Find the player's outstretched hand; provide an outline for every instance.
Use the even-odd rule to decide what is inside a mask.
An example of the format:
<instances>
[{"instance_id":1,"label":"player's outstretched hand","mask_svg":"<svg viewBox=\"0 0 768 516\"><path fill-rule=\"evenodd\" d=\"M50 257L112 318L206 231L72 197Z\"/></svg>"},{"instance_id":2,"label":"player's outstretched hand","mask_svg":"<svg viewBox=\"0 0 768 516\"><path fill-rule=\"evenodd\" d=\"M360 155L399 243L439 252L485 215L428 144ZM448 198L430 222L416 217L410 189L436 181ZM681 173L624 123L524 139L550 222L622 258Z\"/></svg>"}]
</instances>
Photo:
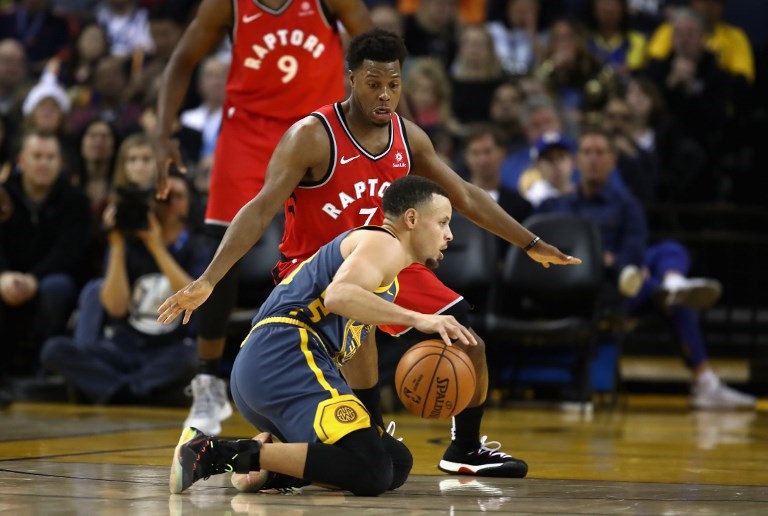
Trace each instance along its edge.
<instances>
[{"instance_id":1,"label":"player's outstretched hand","mask_svg":"<svg viewBox=\"0 0 768 516\"><path fill-rule=\"evenodd\" d=\"M430 334L439 334L446 345L452 345L452 340L457 340L463 344L469 346L473 346L477 345L477 341L471 332L457 321L453 316L447 315L430 315L424 314L418 323L413 327L423 333Z\"/></svg>"},{"instance_id":2,"label":"player's outstretched hand","mask_svg":"<svg viewBox=\"0 0 768 516\"><path fill-rule=\"evenodd\" d=\"M540 263L547 269L551 264L560 265L573 265L582 263L581 259L565 254L555 247L541 240L539 240L527 253L530 258Z\"/></svg>"},{"instance_id":3,"label":"player's outstretched hand","mask_svg":"<svg viewBox=\"0 0 768 516\"><path fill-rule=\"evenodd\" d=\"M157 320L161 323L167 324L173 321L183 312L184 316L183 323L187 324L190 319L192 312L204 303L210 295L213 289L213 285L205 279L200 278L194 281L174 294L164 301L158 309L159 316Z\"/></svg>"}]
</instances>

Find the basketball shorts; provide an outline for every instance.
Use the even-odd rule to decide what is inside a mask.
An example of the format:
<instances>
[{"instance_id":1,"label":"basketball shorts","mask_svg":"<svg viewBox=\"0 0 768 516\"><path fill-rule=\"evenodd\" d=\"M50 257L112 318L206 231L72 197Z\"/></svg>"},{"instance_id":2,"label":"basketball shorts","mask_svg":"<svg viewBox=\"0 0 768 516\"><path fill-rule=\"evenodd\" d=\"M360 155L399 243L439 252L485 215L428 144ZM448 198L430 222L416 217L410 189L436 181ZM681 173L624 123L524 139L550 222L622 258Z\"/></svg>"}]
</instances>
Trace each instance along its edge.
<instances>
[{"instance_id":1,"label":"basketball shorts","mask_svg":"<svg viewBox=\"0 0 768 516\"><path fill-rule=\"evenodd\" d=\"M318 442L333 444L351 432L372 426L369 414L344 380L337 366L317 336L308 326L296 321L297 325L278 322L255 326L245 340L235 360L230 379L230 386L234 402L243 417L260 430L270 432L284 442Z\"/></svg>"},{"instance_id":2,"label":"basketball shorts","mask_svg":"<svg viewBox=\"0 0 768 516\"><path fill-rule=\"evenodd\" d=\"M422 264L413 264L402 270L398 276L399 290L394 302L399 306L421 313L430 314L438 314L449 313L457 318L463 324L468 323L459 316L469 311L469 306L462 296L452 290L440 281L432 270ZM273 272L273 277L279 274L279 278L284 278L301 262L281 261L276 266ZM412 328L396 325L379 325L380 330L399 337Z\"/></svg>"},{"instance_id":3,"label":"basketball shorts","mask_svg":"<svg viewBox=\"0 0 768 516\"><path fill-rule=\"evenodd\" d=\"M217 140L209 189L209 197L205 217L205 223L225 226L229 224L240 209L255 196L263 187L267 166L273 151L283 134L296 121L271 118L251 113L238 108L227 102L224 107L221 129Z\"/></svg>"}]
</instances>

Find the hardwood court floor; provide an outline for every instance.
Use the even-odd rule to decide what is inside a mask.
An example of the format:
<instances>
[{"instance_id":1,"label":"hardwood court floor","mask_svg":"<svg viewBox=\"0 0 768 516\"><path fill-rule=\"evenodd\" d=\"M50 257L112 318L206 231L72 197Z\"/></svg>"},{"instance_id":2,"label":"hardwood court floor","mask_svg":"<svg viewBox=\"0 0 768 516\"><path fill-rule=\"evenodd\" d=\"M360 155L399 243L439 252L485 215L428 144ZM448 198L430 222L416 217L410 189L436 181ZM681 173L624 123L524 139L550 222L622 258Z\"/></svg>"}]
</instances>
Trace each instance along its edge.
<instances>
[{"instance_id":1,"label":"hardwood court floor","mask_svg":"<svg viewBox=\"0 0 768 516\"><path fill-rule=\"evenodd\" d=\"M428 421L397 413L397 432L417 457L412 477L400 490L371 499L307 487L300 495L236 494L225 474L198 483L181 495L168 495L168 467L186 409L96 407L60 404L17 403L0 413L0 514L127 514L136 515L247 514L254 515L425 514L466 514L489 512L504 514L768 514L768 404L763 400L757 412L689 412L682 397L631 397L618 409L596 409L592 414L544 408L487 409L483 432L529 462L530 471L527 479L481 479L444 475L435 468L449 436L449 423ZM254 432L238 414L225 422L223 435L235 437L251 436Z\"/></svg>"}]
</instances>

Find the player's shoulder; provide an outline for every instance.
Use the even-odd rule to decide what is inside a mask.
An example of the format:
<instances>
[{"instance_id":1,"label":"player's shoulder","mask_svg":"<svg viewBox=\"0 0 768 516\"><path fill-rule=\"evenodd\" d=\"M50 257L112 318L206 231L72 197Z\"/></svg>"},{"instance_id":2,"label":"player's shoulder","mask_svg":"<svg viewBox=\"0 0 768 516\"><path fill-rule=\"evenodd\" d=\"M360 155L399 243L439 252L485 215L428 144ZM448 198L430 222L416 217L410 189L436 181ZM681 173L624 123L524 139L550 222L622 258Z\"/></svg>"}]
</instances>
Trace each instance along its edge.
<instances>
[{"instance_id":1,"label":"player's shoulder","mask_svg":"<svg viewBox=\"0 0 768 516\"><path fill-rule=\"evenodd\" d=\"M303 145L307 144L327 142L328 138L324 127L321 121L315 115L311 114L296 121L286 132L284 138L289 138L295 142Z\"/></svg>"},{"instance_id":2,"label":"player's shoulder","mask_svg":"<svg viewBox=\"0 0 768 516\"><path fill-rule=\"evenodd\" d=\"M425 131L414 122L406 118L401 116L400 119L403 125L404 131L407 137L407 140L412 152L417 154L426 149L432 147L431 141Z\"/></svg>"},{"instance_id":3,"label":"player's shoulder","mask_svg":"<svg viewBox=\"0 0 768 516\"><path fill-rule=\"evenodd\" d=\"M370 251L374 251L380 258L390 258L394 255L399 255L404 252L402 244L392 232L380 226L362 226L349 232L345 240L348 240L352 247L361 247Z\"/></svg>"}]
</instances>

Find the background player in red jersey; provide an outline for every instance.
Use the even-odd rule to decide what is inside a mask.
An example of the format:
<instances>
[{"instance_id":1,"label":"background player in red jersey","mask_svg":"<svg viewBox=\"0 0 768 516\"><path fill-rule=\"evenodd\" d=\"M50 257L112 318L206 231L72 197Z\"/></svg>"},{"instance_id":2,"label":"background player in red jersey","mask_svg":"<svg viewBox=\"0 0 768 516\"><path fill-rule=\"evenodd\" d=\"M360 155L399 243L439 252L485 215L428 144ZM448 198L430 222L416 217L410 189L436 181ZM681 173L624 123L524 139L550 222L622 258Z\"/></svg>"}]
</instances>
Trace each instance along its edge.
<instances>
[{"instance_id":1,"label":"background player in red jersey","mask_svg":"<svg viewBox=\"0 0 768 516\"><path fill-rule=\"evenodd\" d=\"M177 145L171 139L172 128L195 67L228 33L232 40L232 60L226 86L226 98L223 108L222 126L215 150L206 216L206 231L217 244L227 226L240 208L261 190L268 161L281 135L295 122L319 106L342 99L345 95L344 56L336 21L340 21L348 33L355 35L372 26L367 9L361 0L202 0L195 17L183 35L166 69L159 92L158 111L160 122L156 142L159 163L158 198L167 196L167 170L172 164L184 171ZM225 382L217 377L225 345L226 325L236 300L237 286L237 268L233 267L217 286L212 299L200 312L198 343L199 373L192 381L193 403L184 427L194 426L210 434L218 434L221 430L220 421L232 415Z\"/></svg>"},{"instance_id":2,"label":"background player in red jersey","mask_svg":"<svg viewBox=\"0 0 768 516\"><path fill-rule=\"evenodd\" d=\"M201 277L168 299L184 310L194 310L205 302L216 284L236 262L260 237L285 201L286 231L280 248L287 259L280 271L282 277L308 257L308 239L315 239L315 251L327 241L327 236L364 224L378 224L381 220L381 196L386 182L410 172L433 180L445 188L454 206L471 220L513 244L526 249L530 257L546 267L552 264L579 264L580 260L565 254L535 236L504 212L486 192L463 180L439 158L426 133L411 122L401 118L394 112L401 95L401 65L406 53L402 40L394 34L380 30L374 30L353 38L347 56L352 95L341 103L323 108L293 125L283 136L269 163L264 189L240 210L227 231L213 261ZM488 449L478 436L488 382L483 342L477 337L478 346L466 348L478 373L478 386L469 407L454 418L453 440L439 466L443 471L491 476L524 477L527 473L527 463L500 451ZM467 302L443 285L426 267L411 267L398 274L400 289L395 303L415 311L453 315L461 322L466 321ZM376 422L382 424L377 404L360 395L361 387L370 387L377 392L377 356L374 342L369 338L346 368L345 376ZM410 330L417 341L427 338L414 330Z\"/></svg>"}]
</instances>

